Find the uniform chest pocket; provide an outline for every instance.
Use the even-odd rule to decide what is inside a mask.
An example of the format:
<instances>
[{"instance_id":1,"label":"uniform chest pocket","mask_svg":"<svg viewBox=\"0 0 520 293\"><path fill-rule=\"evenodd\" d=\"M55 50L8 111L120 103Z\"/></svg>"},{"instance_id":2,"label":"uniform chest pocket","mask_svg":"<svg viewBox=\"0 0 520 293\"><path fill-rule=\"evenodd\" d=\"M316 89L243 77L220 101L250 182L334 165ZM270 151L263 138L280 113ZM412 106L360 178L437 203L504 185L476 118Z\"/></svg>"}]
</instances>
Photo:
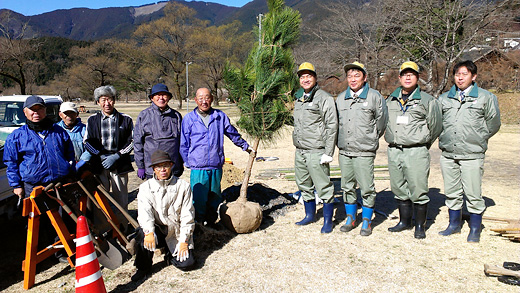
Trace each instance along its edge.
<instances>
[{"instance_id":1,"label":"uniform chest pocket","mask_svg":"<svg viewBox=\"0 0 520 293\"><path fill-rule=\"evenodd\" d=\"M484 104L477 101L473 102L468 102L469 104L467 107L467 111L469 118L474 119L480 119L484 117Z\"/></svg>"},{"instance_id":2,"label":"uniform chest pocket","mask_svg":"<svg viewBox=\"0 0 520 293\"><path fill-rule=\"evenodd\" d=\"M407 113L409 113L412 117L421 119L426 117L426 110L424 106L420 104L415 104L413 105L412 105L408 108Z\"/></svg>"},{"instance_id":3,"label":"uniform chest pocket","mask_svg":"<svg viewBox=\"0 0 520 293\"><path fill-rule=\"evenodd\" d=\"M310 104L310 103L306 105L305 106L305 110L311 113L312 114L319 114L320 110L319 106L315 104Z\"/></svg>"},{"instance_id":4,"label":"uniform chest pocket","mask_svg":"<svg viewBox=\"0 0 520 293\"><path fill-rule=\"evenodd\" d=\"M165 119L156 125L152 126L150 130L151 136L155 139L174 138L178 136L178 130L177 123L173 121L170 119Z\"/></svg>"}]
</instances>

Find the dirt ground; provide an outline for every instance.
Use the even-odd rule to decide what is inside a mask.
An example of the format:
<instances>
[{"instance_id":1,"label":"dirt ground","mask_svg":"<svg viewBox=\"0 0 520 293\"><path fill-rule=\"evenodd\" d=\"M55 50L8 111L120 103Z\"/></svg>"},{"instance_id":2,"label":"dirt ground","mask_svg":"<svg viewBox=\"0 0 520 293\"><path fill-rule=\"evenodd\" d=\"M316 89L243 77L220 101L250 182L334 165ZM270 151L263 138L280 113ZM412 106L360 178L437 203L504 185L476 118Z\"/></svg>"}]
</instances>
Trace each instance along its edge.
<instances>
[{"instance_id":1,"label":"dirt ground","mask_svg":"<svg viewBox=\"0 0 520 293\"><path fill-rule=\"evenodd\" d=\"M439 163L440 152L436 142L431 149L430 195L431 201L428 209L427 238L419 241L413 237L413 230L396 233L387 232L387 228L398 222L376 213L372 223L374 233L368 237L359 236L359 227L348 233L339 232L339 228L346 219L342 202L335 204L334 231L326 235L319 233L323 222L320 205L318 208L318 222L302 227L293 224L304 216L304 207L290 198L297 189L295 182L284 178L284 172L293 167L294 153L291 136L292 128L288 126L277 141L271 145L260 145L258 156L279 158L275 160L254 162L251 183L254 187L254 201L261 201L263 192L267 199L264 203L264 221L258 231L250 234L235 235L221 228L198 228L195 234L197 269L187 272L164 266L161 254L154 257L153 275L139 283L131 282L130 277L135 271L132 259L113 271L102 269L103 278L108 292L230 292L243 291L256 292L277 291L300 292L304 291L337 292L343 291L366 292L448 292L463 291L486 292L515 292L518 288L498 282L495 277L486 277L483 271L484 264L501 265L505 261L520 262L520 245L495 234L489 229L503 227L502 223L485 221L480 244L470 244L465 241L469 230L466 222L460 234L444 237L437 234L448 225L448 212L444 205L443 184ZM520 127L516 125L503 125L500 131L490 141L485 163L485 172L482 187L487 206L486 216L520 219ZM5 240L0 252L2 261L0 289L9 292L23 292L23 275L20 270L26 235L18 231L24 228L22 221L7 224L3 219L0 224ZM48 260L39 265L35 285L30 292L70 292L74 290L74 270L54 260ZM398 215L385 170L375 175L384 179L376 181L377 198L376 209L385 214ZM240 170L244 170L248 156L226 139L225 148L226 156L233 161L233 178L227 180L231 191L234 182L241 181ZM130 177L131 202L130 209L135 217L136 189L141 182L133 172ZM376 165L387 165L386 143L382 140L376 159ZM339 176L333 176L336 198L341 199ZM337 151L331 166L338 166ZM181 177L189 181L189 169ZM281 199L273 204L270 199ZM19 236L12 238L10 232Z\"/></svg>"}]
</instances>

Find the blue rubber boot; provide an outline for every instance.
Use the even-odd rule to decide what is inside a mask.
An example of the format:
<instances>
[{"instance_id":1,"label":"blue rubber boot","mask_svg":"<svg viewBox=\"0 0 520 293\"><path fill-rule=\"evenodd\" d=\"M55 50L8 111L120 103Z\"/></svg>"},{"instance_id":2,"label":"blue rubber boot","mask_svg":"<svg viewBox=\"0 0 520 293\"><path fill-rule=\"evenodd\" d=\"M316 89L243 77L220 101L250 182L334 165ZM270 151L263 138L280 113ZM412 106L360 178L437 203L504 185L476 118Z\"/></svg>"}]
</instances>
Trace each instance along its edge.
<instances>
[{"instance_id":1,"label":"blue rubber boot","mask_svg":"<svg viewBox=\"0 0 520 293\"><path fill-rule=\"evenodd\" d=\"M482 218L482 214L478 214L470 213L470 220L469 224L470 230L469 234L467 238L467 242L476 243L480 241L481 230Z\"/></svg>"},{"instance_id":2,"label":"blue rubber boot","mask_svg":"<svg viewBox=\"0 0 520 293\"><path fill-rule=\"evenodd\" d=\"M371 221L373 214L374 209L372 208L364 207L363 205L362 210L362 226L360 231L360 235L363 236L368 236L372 234Z\"/></svg>"},{"instance_id":3,"label":"blue rubber boot","mask_svg":"<svg viewBox=\"0 0 520 293\"><path fill-rule=\"evenodd\" d=\"M461 232L462 220L462 210L453 210L449 209L449 226L444 230L439 232L439 234L443 236L447 236Z\"/></svg>"},{"instance_id":4,"label":"blue rubber boot","mask_svg":"<svg viewBox=\"0 0 520 293\"><path fill-rule=\"evenodd\" d=\"M312 201L304 201L305 213L306 213L305 218L298 222L296 222L296 225L307 225L315 221L316 208L316 204L315 200L310 200Z\"/></svg>"},{"instance_id":5,"label":"blue rubber boot","mask_svg":"<svg viewBox=\"0 0 520 293\"><path fill-rule=\"evenodd\" d=\"M321 228L321 233L328 233L332 232L333 221L332 223L332 221L334 204L332 203L324 203L323 206L323 213L324 223L322 229Z\"/></svg>"},{"instance_id":6,"label":"blue rubber boot","mask_svg":"<svg viewBox=\"0 0 520 293\"><path fill-rule=\"evenodd\" d=\"M340 226L340 231L344 232L348 232L352 230L355 226L357 208L357 204L345 204L346 218L346 222L341 228Z\"/></svg>"}]
</instances>

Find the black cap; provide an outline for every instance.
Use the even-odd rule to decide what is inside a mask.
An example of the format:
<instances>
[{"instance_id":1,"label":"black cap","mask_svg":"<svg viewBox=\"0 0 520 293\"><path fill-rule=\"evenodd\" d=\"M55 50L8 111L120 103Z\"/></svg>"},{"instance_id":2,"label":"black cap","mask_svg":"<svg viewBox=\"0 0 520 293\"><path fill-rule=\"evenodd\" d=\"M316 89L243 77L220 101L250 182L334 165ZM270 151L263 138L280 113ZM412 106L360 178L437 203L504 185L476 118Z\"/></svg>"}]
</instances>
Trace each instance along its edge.
<instances>
[{"instance_id":1,"label":"black cap","mask_svg":"<svg viewBox=\"0 0 520 293\"><path fill-rule=\"evenodd\" d=\"M44 101L41 97L32 95L34 96L29 96L24 103L24 108L30 108L34 106L35 105L41 105L45 107L46 107L46 105Z\"/></svg>"},{"instance_id":2,"label":"black cap","mask_svg":"<svg viewBox=\"0 0 520 293\"><path fill-rule=\"evenodd\" d=\"M151 159L151 166L152 166L165 162L172 162L172 161L168 153L164 151L160 150L157 150L152 154Z\"/></svg>"},{"instance_id":3,"label":"black cap","mask_svg":"<svg viewBox=\"0 0 520 293\"><path fill-rule=\"evenodd\" d=\"M149 96L149 98L151 98L156 94L162 92L166 93L170 95L170 97L172 97L172 93L170 93L168 87L164 84L160 83L153 86L151 92Z\"/></svg>"}]
</instances>

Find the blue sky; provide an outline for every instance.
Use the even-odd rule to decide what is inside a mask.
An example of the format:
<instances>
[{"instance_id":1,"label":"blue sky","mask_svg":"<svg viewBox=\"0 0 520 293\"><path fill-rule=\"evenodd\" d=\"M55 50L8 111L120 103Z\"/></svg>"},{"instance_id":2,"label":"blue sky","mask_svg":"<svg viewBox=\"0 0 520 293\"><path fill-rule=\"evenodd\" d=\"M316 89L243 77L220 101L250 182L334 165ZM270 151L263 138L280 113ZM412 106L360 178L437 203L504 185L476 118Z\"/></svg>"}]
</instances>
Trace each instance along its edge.
<instances>
[{"instance_id":1,"label":"blue sky","mask_svg":"<svg viewBox=\"0 0 520 293\"><path fill-rule=\"evenodd\" d=\"M85 7L94 9L108 7L117 7L138 6L157 2L159 1L147 0L72 0L0 0L0 9L5 8L9 9L22 14L26 16L35 15L59 9L67 9L81 7ZM253 0L211 0L206 2L212 2L230 6L240 7Z\"/></svg>"}]
</instances>

